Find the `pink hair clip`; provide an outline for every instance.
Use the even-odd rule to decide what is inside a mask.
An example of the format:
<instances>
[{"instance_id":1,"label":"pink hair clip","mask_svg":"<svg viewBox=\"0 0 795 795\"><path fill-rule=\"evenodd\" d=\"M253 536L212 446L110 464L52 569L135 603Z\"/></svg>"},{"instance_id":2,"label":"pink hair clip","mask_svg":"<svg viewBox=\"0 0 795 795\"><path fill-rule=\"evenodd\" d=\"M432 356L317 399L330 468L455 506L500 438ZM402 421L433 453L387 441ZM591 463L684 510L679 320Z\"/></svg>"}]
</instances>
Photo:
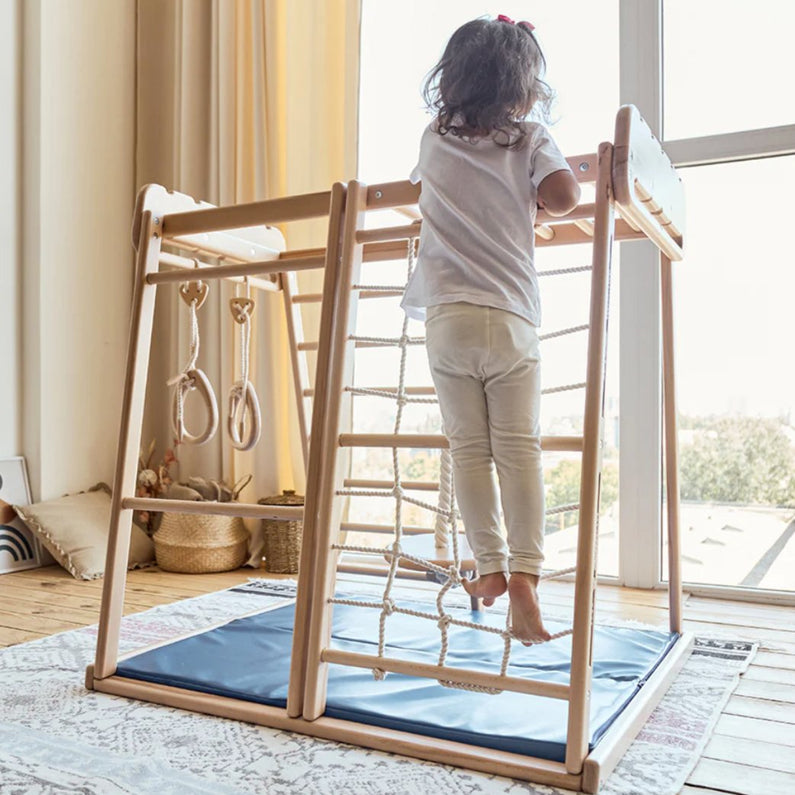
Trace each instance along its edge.
<instances>
[{"instance_id":1,"label":"pink hair clip","mask_svg":"<svg viewBox=\"0 0 795 795\"><path fill-rule=\"evenodd\" d=\"M505 15L499 14L496 21L503 22L513 25L519 24L517 25L526 29L531 33L535 28L535 26L529 22L525 21L521 21L517 23L512 19Z\"/></svg>"}]
</instances>

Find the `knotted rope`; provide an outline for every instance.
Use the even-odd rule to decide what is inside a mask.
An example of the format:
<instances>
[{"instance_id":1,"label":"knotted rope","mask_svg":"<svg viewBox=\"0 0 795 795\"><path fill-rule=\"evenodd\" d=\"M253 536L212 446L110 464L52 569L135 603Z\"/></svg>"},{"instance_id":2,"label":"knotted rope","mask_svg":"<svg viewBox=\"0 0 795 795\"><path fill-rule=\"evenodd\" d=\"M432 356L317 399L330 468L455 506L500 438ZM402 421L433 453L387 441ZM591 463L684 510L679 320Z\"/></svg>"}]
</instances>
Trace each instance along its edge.
<instances>
[{"instance_id":1,"label":"knotted rope","mask_svg":"<svg viewBox=\"0 0 795 795\"><path fill-rule=\"evenodd\" d=\"M218 422L218 407L212 387L205 373L196 366L200 348L200 338L197 311L205 301L208 291L207 283L200 281L183 282L179 288L179 294L189 307L191 328L190 354L189 359L181 373L169 380L167 384L174 387L171 417L171 426L177 442L182 443L204 444L216 433ZM197 435L190 434L185 425L184 410L186 398L194 390L202 399L206 410L207 420L203 432Z\"/></svg>"},{"instance_id":2,"label":"knotted rope","mask_svg":"<svg viewBox=\"0 0 795 795\"><path fill-rule=\"evenodd\" d=\"M258 397L253 384L249 379L251 316L254 310L254 303L249 294L249 285L246 279L246 297L236 296L230 300L230 310L235 321L240 327L241 378L232 385L229 393L227 423L227 430L232 446L241 451L248 451L255 446L261 436L261 416Z\"/></svg>"}]
</instances>

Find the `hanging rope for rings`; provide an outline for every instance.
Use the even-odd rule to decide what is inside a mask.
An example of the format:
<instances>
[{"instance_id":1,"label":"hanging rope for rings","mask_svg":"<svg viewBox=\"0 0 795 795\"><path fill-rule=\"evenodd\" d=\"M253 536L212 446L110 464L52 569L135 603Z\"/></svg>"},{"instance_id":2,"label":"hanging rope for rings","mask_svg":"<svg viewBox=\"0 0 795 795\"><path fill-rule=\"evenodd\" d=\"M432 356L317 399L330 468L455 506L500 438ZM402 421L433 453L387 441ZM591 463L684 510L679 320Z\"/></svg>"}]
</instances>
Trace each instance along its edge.
<instances>
[{"instance_id":1,"label":"hanging rope for rings","mask_svg":"<svg viewBox=\"0 0 795 795\"><path fill-rule=\"evenodd\" d=\"M251 316L254 310L254 302L251 298L248 280L246 280L246 297L236 296L230 300L230 307L233 318L240 328L241 376L230 388L227 421L227 430L233 447L242 451L249 451L257 444L261 433L261 416L258 398L254 386L249 379L251 324Z\"/></svg>"},{"instance_id":2,"label":"hanging rope for rings","mask_svg":"<svg viewBox=\"0 0 795 795\"><path fill-rule=\"evenodd\" d=\"M191 329L190 357L182 372L167 382L169 386L174 386L171 419L172 430L178 443L186 442L196 444L204 444L215 434L218 424L218 408L212 387L207 376L196 364L199 355L200 341L197 311L205 301L208 293L208 284L199 280L181 283L178 292L190 309ZM205 427L202 433L194 435L188 431L185 424L184 409L186 398L193 391L197 392L204 404L207 416Z\"/></svg>"}]
</instances>

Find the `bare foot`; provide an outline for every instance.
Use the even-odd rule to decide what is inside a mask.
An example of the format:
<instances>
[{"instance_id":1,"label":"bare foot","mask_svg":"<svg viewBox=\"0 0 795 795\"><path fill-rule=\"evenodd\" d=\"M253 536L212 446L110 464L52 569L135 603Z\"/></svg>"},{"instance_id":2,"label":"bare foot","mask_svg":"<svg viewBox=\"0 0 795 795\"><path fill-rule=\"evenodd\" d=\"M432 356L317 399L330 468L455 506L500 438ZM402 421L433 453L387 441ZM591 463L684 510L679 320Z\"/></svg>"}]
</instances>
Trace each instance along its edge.
<instances>
[{"instance_id":1,"label":"bare foot","mask_svg":"<svg viewBox=\"0 0 795 795\"><path fill-rule=\"evenodd\" d=\"M496 572L477 577L473 580L463 580L462 584L465 591L472 596L483 599L484 606L490 606L494 604L495 598L505 593L508 588L505 575L501 572Z\"/></svg>"},{"instance_id":2,"label":"bare foot","mask_svg":"<svg viewBox=\"0 0 795 795\"><path fill-rule=\"evenodd\" d=\"M550 640L550 635L544 626L537 594L538 576L524 573L517 572L511 574L508 584L508 590L511 608L511 629L515 636L526 645Z\"/></svg>"}]
</instances>

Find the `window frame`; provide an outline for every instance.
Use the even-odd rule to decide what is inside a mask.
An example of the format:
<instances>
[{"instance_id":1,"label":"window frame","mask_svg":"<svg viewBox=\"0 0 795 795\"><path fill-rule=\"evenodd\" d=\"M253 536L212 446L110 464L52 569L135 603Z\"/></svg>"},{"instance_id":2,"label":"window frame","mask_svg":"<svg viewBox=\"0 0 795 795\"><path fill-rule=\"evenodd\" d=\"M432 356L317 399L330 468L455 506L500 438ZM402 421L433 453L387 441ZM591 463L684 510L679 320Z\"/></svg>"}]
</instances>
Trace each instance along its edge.
<instances>
[{"instance_id":1,"label":"window frame","mask_svg":"<svg viewBox=\"0 0 795 795\"><path fill-rule=\"evenodd\" d=\"M620 351L620 500L619 581L626 586L645 588L666 588L668 583L662 579L663 489L662 468L662 410L660 292L657 254L652 244L622 243L622 267ZM620 0L619 10L620 38L620 102L637 106L676 167L683 168L795 154L795 124L667 141L664 134L663 95L663 24L664 0ZM685 583L689 593L739 600L795 605L795 593L766 589Z\"/></svg>"}]
</instances>

